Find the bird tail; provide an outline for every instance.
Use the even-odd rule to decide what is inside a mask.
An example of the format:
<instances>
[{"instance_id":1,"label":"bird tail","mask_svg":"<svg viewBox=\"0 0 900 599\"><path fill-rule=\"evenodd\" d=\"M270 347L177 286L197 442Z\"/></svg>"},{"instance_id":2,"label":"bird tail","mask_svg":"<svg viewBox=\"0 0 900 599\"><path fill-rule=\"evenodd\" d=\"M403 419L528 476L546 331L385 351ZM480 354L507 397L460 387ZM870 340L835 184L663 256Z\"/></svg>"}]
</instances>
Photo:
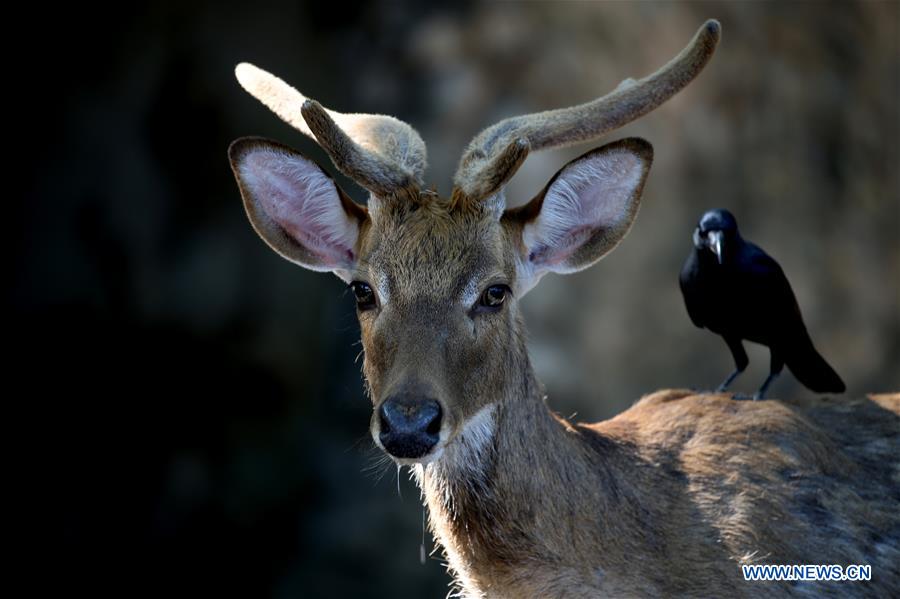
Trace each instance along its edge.
<instances>
[{"instance_id":1,"label":"bird tail","mask_svg":"<svg viewBox=\"0 0 900 599\"><path fill-rule=\"evenodd\" d=\"M796 347L794 351L788 353L789 358L786 364L795 377L805 386L816 393L843 393L846 388L844 383L840 377L818 352L813 345L807 334L804 339L799 343L800 347Z\"/></svg>"}]
</instances>

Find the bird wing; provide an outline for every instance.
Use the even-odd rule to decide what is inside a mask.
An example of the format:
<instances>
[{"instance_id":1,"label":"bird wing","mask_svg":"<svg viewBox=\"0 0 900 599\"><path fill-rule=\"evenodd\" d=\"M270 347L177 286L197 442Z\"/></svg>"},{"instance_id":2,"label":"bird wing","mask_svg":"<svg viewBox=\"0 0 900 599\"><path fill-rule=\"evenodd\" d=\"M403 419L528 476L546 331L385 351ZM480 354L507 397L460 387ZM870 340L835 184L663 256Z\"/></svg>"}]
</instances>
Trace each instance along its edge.
<instances>
[{"instance_id":1,"label":"bird wing","mask_svg":"<svg viewBox=\"0 0 900 599\"><path fill-rule=\"evenodd\" d=\"M743 268L746 281L758 294L762 309L774 320L773 324L784 334L794 334L798 326L805 331L799 306L790 284L783 270L777 262L760 248L748 242L748 250L745 255Z\"/></svg>"},{"instance_id":2,"label":"bird wing","mask_svg":"<svg viewBox=\"0 0 900 599\"><path fill-rule=\"evenodd\" d=\"M754 248L750 263L755 283L762 292L759 296L761 308L768 317L770 329L770 339L779 344L779 349L788 367L798 380L811 390L821 393L839 393L845 391L846 387L840 377L815 348L804 324L798 303L786 276L778 263L758 248Z\"/></svg>"}]
</instances>

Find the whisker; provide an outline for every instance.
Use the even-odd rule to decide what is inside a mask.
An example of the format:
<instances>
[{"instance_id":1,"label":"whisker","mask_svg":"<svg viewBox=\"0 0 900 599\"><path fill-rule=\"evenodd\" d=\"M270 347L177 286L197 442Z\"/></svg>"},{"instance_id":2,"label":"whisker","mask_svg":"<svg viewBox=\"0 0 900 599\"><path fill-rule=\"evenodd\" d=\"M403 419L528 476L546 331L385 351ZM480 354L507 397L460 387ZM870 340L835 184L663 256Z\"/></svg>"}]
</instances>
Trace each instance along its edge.
<instances>
[{"instance_id":1,"label":"whisker","mask_svg":"<svg viewBox=\"0 0 900 599\"><path fill-rule=\"evenodd\" d=\"M358 447L362 443L367 440L371 440L371 437L367 432L359 437L349 446L344 449L344 454ZM366 449L372 449L371 447Z\"/></svg>"}]
</instances>

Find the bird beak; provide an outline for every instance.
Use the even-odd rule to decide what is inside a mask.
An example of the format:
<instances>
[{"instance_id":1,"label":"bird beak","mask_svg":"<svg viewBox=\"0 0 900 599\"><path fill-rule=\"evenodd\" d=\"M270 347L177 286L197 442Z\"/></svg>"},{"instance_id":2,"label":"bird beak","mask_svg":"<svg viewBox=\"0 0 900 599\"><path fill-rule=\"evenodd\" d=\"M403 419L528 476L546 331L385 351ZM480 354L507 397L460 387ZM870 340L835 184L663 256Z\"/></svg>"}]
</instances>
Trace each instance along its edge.
<instances>
[{"instance_id":1,"label":"bird beak","mask_svg":"<svg viewBox=\"0 0 900 599\"><path fill-rule=\"evenodd\" d=\"M708 247L713 251L717 258L718 263L721 265L723 262L722 245L723 247L723 235L722 231L713 230L708 233L707 236Z\"/></svg>"}]
</instances>

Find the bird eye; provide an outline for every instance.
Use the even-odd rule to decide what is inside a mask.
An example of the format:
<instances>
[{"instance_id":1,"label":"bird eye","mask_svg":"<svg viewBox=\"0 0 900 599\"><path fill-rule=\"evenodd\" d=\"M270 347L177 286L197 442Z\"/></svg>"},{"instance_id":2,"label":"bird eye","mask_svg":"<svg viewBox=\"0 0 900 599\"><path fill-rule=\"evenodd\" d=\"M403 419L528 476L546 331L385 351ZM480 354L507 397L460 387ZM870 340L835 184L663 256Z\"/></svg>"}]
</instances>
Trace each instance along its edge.
<instances>
[{"instance_id":1,"label":"bird eye","mask_svg":"<svg viewBox=\"0 0 900 599\"><path fill-rule=\"evenodd\" d=\"M356 299L357 307L361 312L375 308L377 304L375 294L371 286L366 283L358 281L354 281L350 285Z\"/></svg>"},{"instance_id":2,"label":"bird eye","mask_svg":"<svg viewBox=\"0 0 900 599\"><path fill-rule=\"evenodd\" d=\"M506 285L492 285L485 289L478 301L475 307L475 312L496 312L501 308L510 290Z\"/></svg>"}]
</instances>

